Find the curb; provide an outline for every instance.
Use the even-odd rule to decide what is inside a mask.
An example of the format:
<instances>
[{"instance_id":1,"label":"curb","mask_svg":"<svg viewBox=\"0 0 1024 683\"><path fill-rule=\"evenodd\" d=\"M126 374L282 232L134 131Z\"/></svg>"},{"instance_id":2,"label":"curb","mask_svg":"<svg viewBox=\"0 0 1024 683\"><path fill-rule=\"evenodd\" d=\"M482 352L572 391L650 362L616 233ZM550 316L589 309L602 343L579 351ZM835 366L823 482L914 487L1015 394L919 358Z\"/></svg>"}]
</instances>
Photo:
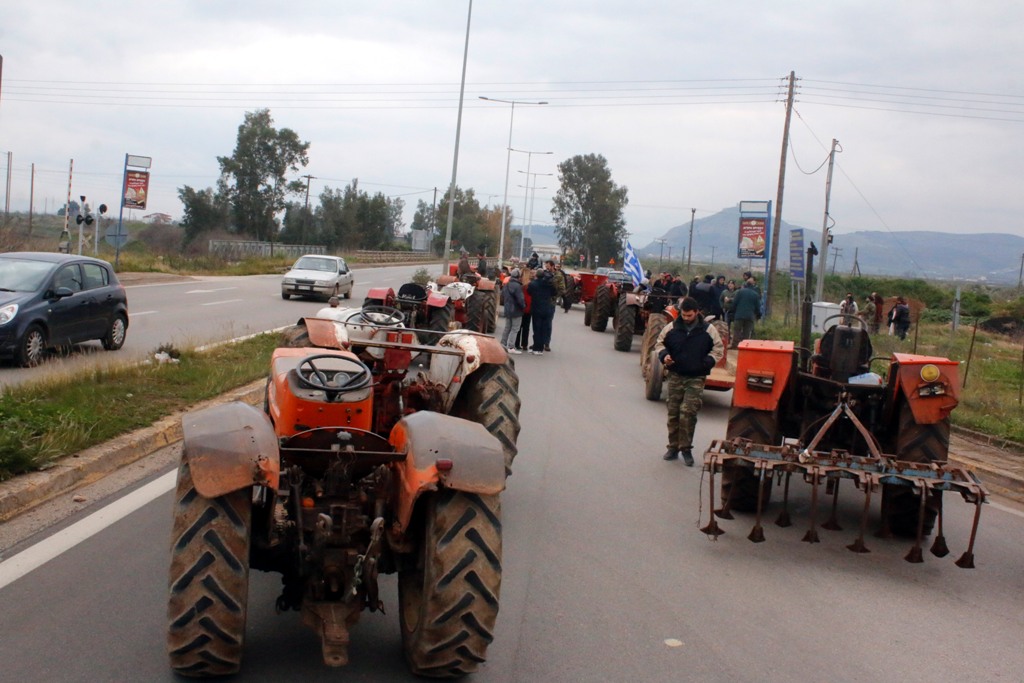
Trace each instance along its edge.
<instances>
[{"instance_id":1,"label":"curb","mask_svg":"<svg viewBox=\"0 0 1024 683\"><path fill-rule=\"evenodd\" d=\"M266 380L259 380L250 384L162 419L150 426L121 436L73 455L62 458L45 470L18 476L0 484L0 524L57 496L97 480L182 439L181 419L186 412L231 401L241 401L255 406L263 401Z\"/></svg>"}]
</instances>

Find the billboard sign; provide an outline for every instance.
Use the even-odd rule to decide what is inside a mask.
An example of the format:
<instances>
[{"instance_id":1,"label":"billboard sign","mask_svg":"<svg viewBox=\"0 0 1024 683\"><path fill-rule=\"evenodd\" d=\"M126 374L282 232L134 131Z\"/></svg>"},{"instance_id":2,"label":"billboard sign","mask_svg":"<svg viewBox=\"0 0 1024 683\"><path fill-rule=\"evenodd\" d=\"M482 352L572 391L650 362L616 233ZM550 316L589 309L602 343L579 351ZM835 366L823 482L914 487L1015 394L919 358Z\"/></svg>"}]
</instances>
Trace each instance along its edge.
<instances>
[{"instance_id":1,"label":"billboard sign","mask_svg":"<svg viewBox=\"0 0 1024 683\"><path fill-rule=\"evenodd\" d=\"M738 258L743 259L764 259L767 240L767 219L763 217L740 217L739 222Z\"/></svg>"},{"instance_id":2,"label":"billboard sign","mask_svg":"<svg viewBox=\"0 0 1024 683\"><path fill-rule=\"evenodd\" d=\"M805 279L805 262L804 229L794 229L790 231L789 249L790 253L790 259L789 272L791 279L802 281Z\"/></svg>"},{"instance_id":3,"label":"billboard sign","mask_svg":"<svg viewBox=\"0 0 1024 683\"><path fill-rule=\"evenodd\" d=\"M122 207L132 209L145 209L148 195L149 171L126 171L125 178Z\"/></svg>"}]
</instances>

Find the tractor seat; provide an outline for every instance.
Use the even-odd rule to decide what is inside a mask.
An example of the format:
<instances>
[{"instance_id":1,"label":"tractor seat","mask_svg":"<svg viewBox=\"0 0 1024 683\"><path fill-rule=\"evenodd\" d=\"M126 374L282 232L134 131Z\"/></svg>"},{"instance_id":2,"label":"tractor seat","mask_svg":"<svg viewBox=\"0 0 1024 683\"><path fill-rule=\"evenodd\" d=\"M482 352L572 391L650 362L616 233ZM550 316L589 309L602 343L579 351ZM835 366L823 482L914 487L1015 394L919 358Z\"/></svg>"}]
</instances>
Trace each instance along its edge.
<instances>
[{"instance_id":1,"label":"tractor seat","mask_svg":"<svg viewBox=\"0 0 1024 683\"><path fill-rule=\"evenodd\" d=\"M845 325L835 325L828 330L819 341L819 353L812 358L815 368L815 374L845 383L853 376L870 372L870 362L873 352L869 334L865 328Z\"/></svg>"},{"instance_id":2,"label":"tractor seat","mask_svg":"<svg viewBox=\"0 0 1024 683\"><path fill-rule=\"evenodd\" d=\"M406 283L401 286L397 294L397 298L407 301L418 302L426 301L428 295L425 287L416 283Z\"/></svg>"}]
</instances>

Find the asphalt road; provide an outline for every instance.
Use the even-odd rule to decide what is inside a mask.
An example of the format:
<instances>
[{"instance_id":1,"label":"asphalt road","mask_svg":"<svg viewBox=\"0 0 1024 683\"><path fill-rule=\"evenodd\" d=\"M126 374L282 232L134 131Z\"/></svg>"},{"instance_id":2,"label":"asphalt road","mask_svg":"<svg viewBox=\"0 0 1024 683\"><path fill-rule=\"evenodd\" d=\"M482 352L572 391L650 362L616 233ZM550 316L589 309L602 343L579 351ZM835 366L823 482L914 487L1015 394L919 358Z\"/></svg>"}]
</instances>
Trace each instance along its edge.
<instances>
[{"instance_id":1,"label":"asphalt road","mask_svg":"<svg viewBox=\"0 0 1024 683\"><path fill-rule=\"evenodd\" d=\"M999 503L984 507L975 570L957 569L953 561L965 547L972 508L948 498L946 532L953 555L940 560L926 553L924 565L903 562L907 542L869 538L870 555L851 554L843 547L853 539L860 508L851 495L840 504L844 532L823 532L820 545L802 543L808 504L803 491L796 497L794 528L766 527L767 543L746 541L750 518L722 523L728 533L714 543L697 530L707 517L707 483L699 469L664 461L664 407L643 399L637 346L628 354L612 350L612 333L596 334L583 326L580 307L556 316L551 355L516 357L522 401L520 452L503 498L504 564L501 611L489 658L473 681L911 681L1020 680L1024 665L1024 517ZM170 490L0 589L0 680L117 681L175 680L165 667L164 634ZM280 581L275 575L253 574L246 660L239 680L410 681L401 657L394 580L388 576L381 594L389 614L365 614L352 632L351 664L341 673L322 666L317 637L300 625L297 615L272 612ZM81 495L87 500L66 519L3 551L3 565L64 535L82 535L77 526L112 502L124 503L136 486ZM698 449L723 436L729 394L709 394L698 425ZM165 488L176 452L158 453L140 483Z\"/></svg>"},{"instance_id":2,"label":"asphalt road","mask_svg":"<svg viewBox=\"0 0 1024 683\"><path fill-rule=\"evenodd\" d=\"M98 341L77 345L68 353L54 354L39 368L17 368L9 360L0 365L0 387L16 385L25 382L118 363L141 361L152 356L161 344L172 344L180 348L196 346L255 333L293 323L301 317L312 314L327 304L321 300L293 298L285 302L280 295L281 275L255 275L239 277L198 276L178 281L127 286L130 322L125 344L120 351L106 352ZM359 306L370 286L397 286L411 279L412 274L422 266L407 265L356 269L352 302Z\"/></svg>"}]
</instances>

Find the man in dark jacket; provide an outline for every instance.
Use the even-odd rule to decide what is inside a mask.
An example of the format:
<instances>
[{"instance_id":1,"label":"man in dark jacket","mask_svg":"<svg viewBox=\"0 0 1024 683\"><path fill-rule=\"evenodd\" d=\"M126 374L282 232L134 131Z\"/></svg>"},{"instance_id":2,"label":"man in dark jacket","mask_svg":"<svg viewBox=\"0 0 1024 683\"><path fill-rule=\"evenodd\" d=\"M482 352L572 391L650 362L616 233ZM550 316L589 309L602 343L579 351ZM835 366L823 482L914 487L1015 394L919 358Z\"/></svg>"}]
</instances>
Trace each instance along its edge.
<instances>
[{"instance_id":1,"label":"man in dark jacket","mask_svg":"<svg viewBox=\"0 0 1024 683\"><path fill-rule=\"evenodd\" d=\"M502 300L506 320L500 343L507 349L510 354L522 354L519 350L515 348L517 339L526 307L525 299L521 282L521 272L518 268L514 268L502 289Z\"/></svg>"},{"instance_id":2,"label":"man in dark jacket","mask_svg":"<svg viewBox=\"0 0 1024 683\"><path fill-rule=\"evenodd\" d=\"M487 277L488 266L487 261L485 254L482 249L478 254L477 274L482 278Z\"/></svg>"},{"instance_id":3,"label":"man in dark jacket","mask_svg":"<svg viewBox=\"0 0 1024 683\"><path fill-rule=\"evenodd\" d=\"M543 355L545 347L550 343L552 321L555 313L555 298L557 293L552 272L546 268L538 271L526 287L531 299L531 314L533 329L533 343L530 348L530 355Z\"/></svg>"},{"instance_id":4,"label":"man in dark jacket","mask_svg":"<svg viewBox=\"0 0 1024 683\"><path fill-rule=\"evenodd\" d=\"M691 297L685 297L680 304L680 315L674 322L663 329L656 342L655 351L667 370L666 377L668 388L668 447L662 459L673 460L681 457L687 466L695 464L692 453L693 439L698 413L702 405L701 397L707 375L723 356L724 348L721 338L714 326L704 321L699 311L698 303Z\"/></svg>"},{"instance_id":5,"label":"man in dark jacket","mask_svg":"<svg viewBox=\"0 0 1024 683\"><path fill-rule=\"evenodd\" d=\"M747 339L753 338L755 321L760 319L761 313L761 300L756 288L755 281L751 278L741 289L737 290L733 298L732 323L732 336L730 347L737 348L739 343Z\"/></svg>"}]
</instances>

